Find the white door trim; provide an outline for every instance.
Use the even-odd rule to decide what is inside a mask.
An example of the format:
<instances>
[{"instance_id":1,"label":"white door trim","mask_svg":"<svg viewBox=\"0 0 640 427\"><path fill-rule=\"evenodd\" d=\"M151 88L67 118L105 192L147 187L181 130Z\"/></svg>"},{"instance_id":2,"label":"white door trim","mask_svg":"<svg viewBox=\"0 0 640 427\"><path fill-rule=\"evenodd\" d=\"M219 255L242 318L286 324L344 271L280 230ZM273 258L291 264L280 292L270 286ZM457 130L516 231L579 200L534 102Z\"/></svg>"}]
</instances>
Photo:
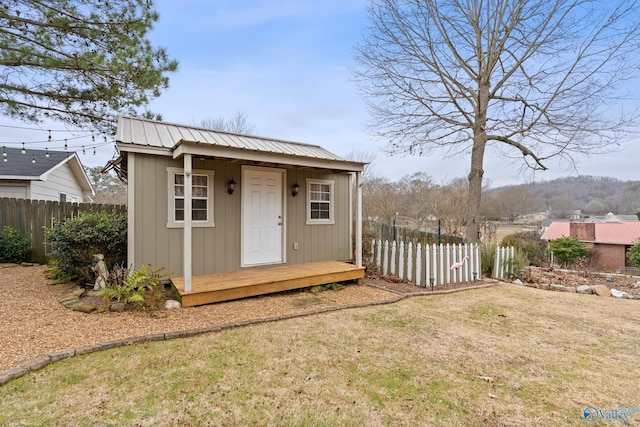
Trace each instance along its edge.
<instances>
[{"instance_id":1,"label":"white door trim","mask_svg":"<svg viewBox=\"0 0 640 427\"><path fill-rule=\"evenodd\" d=\"M241 171L241 238L241 267L249 267L261 265L276 264L281 264L286 262L286 223L285 219L286 203L286 169L251 166L242 166ZM248 237L246 233L246 228L248 225L248 215L247 211L249 206L245 197L249 197L249 183L246 175L251 172L262 172L279 173L278 179L280 183L280 200L276 200L276 204L280 211L279 226L280 234L279 232L280 246L279 255L276 259L265 262L260 261L256 262L248 257L247 252Z\"/></svg>"}]
</instances>

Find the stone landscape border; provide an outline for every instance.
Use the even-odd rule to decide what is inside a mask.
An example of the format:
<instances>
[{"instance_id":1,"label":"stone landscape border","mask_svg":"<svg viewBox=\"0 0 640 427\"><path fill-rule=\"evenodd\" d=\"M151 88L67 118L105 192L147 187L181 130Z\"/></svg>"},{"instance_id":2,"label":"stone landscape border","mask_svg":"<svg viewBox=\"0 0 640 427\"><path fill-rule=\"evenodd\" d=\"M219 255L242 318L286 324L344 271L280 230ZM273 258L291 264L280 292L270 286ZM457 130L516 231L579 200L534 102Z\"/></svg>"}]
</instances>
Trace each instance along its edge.
<instances>
[{"instance_id":1,"label":"stone landscape border","mask_svg":"<svg viewBox=\"0 0 640 427\"><path fill-rule=\"evenodd\" d=\"M439 295L498 286L500 282L491 280L492 283L448 290L426 291L421 291L409 293L402 293L382 287L373 286L397 294L395 298L382 301L346 305L337 307L320 308L303 312L265 318L236 322L215 326L188 330L159 333L132 337L85 346L73 349L67 349L42 355L16 367L0 373L0 388L12 381L28 374L42 369L51 364L65 359L120 347L156 341L161 341L179 338L184 338L227 330L256 324L267 323L320 314L330 312L349 309L391 304L414 296Z\"/></svg>"},{"instance_id":2,"label":"stone landscape border","mask_svg":"<svg viewBox=\"0 0 640 427\"><path fill-rule=\"evenodd\" d=\"M564 292L583 294L591 294L604 297L612 297L612 289L604 285L582 285L575 287L556 284L551 284L524 282L518 279L511 282L511 283L516 285L545 290ZM628 299L638 299L633 296L623 291L623 296L617 298Z\"/></svg>"}]
</instances>

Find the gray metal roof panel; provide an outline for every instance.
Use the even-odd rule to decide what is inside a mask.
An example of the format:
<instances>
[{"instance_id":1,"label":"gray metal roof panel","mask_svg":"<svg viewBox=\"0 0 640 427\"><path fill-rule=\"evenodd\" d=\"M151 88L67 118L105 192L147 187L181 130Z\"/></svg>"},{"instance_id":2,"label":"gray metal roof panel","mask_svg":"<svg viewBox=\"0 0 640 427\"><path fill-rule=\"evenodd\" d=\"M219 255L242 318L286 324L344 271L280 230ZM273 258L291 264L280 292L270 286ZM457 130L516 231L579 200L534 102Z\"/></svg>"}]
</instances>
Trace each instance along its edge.
<instances>
[{"instance_id":1,"label":"gray metal roof panel","mask_svg":"<svg viewBox=\"0 0 640 427\"><path fill-rule=\"evenodd\" d=\"M116 135L116 141L125 144L130 144L171 149L181 142L193 142L239 149L281 154L325 160L345 161L338 156L319 146L256 136L236 134L228 132L214 130L122 116L118 120L118 129Z\"/></svg>"}]
</instances>

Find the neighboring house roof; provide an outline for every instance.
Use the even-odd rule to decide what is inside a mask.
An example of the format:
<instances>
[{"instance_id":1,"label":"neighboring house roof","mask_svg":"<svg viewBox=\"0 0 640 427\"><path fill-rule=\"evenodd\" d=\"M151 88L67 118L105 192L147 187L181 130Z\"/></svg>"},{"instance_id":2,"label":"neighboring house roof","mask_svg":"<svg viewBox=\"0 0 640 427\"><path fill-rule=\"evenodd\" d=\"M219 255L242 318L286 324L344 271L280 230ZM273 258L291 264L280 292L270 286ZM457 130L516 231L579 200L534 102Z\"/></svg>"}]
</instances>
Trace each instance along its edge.
<instances>
[{"instance_id":1,"label":"neighboring house roof","mask_svg":"<svg viewBox=\"0 0 640 427\"><path fill-rule=\"evenodd\" d=\"M640 238L640 221L627 221L629 222L609 223L595 223L595 238L594 243L618 244L631 245L635 244ZM544 240L550 240L562 237L566 237L570 236L570 222L553 222L544 232L540 238Z\"/></svg>"},{"instance_id":2,"label":"neighboring house roof","mask_svg":"<svg viewBox=\"0 0 640 427\"><path fill-rule=\"evenodd\" d=\"M119 150L123 151L165 155L171 155L176 158L184 154L204 155L237 160L244 160L291 165L349 171L362 171L365 163L347 161L319 146L250 135L244 135L227 132L123 116L119 116L116 141Z\"/></svg>"},{"instance_id":3,"label":"neighboring house roof","mask_svg":"<svg viewBox=\"0 0 640 427\"><path fill-rule=\"evenodd\" d=\"M35 180L46 181L49 174L65 164L69 165L82 190L91 194L95 194L92 186L76 153L63 151L38 150L28 149L25 154L22 154L22 149L3 147L2 161L0 161L0 180L20 180L33 181Z\"/></svg>"}]
</instances>

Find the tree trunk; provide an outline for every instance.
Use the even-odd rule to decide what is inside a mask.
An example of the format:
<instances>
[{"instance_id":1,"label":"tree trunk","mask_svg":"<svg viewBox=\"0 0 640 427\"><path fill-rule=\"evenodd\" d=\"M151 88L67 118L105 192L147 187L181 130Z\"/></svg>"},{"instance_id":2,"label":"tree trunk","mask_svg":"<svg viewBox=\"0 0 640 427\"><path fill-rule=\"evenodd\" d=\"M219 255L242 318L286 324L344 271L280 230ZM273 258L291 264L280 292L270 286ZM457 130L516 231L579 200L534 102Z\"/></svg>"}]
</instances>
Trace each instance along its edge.
<instances>
[{"instance_id":1,"label":"tree trunk","mask_svg":"<svg viewBox=\"0 0 640 427\"><path fill-rule=\"evenodd\" d=\"M468 200L468 208L466 228L466 240L469 242L474 242L479 240L479 230L480 226L479 222L483 173L483 159L487 140L486 131L486 123L488 100L489 82L481 82L479 86L478 97L478 104L476 108L476 113L475 122L473 128L474 135L471 159L471 166L468 178L469 183Z\"/></svg>"}]
</instances>

